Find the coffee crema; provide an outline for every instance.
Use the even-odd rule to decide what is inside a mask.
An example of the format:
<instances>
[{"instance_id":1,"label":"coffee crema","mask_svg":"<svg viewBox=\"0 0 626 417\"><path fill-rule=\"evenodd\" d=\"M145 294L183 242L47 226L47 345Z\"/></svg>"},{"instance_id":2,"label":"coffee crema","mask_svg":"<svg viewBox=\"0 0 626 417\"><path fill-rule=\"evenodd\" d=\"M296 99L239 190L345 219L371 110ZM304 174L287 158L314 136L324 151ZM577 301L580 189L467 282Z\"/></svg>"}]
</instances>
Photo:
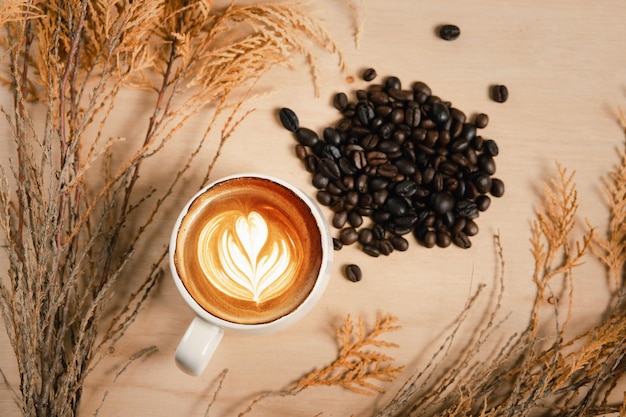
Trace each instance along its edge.
<instances>
[{"instance_id":1,"label":"coffee crema","mask_svg":"<svg viewBox=\"0 0 626 417\"><path fill-rule=\"evenodd\" d=\"M314 286L320 271L322 259L322 235L311 209L294 192L271 180L257 177L238 177L217 184L193 200L178 230L174 260L177 272L185 288L201 307L214 316L234 323L255 324L274 321L296 309L307 297Z\"/></svg>"}]
</instances>

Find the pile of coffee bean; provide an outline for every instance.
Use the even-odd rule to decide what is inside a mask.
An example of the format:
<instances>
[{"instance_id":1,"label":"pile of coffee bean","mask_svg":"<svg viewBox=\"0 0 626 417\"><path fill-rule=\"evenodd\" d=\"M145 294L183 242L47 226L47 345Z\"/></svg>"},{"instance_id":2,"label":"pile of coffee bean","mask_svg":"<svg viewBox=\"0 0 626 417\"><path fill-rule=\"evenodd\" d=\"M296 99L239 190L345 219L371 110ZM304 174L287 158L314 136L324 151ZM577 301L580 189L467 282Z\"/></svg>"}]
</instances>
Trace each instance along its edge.
<instances>
[{"instance_id":1,"label":"pile of coffee bean","mask_svg":"<svg viewBox=\"0 0 626 417\"><path fill-rule=\"evenodd\" d=\"M286 107L280 110L280 119L284 127L293 132L298 142L296 153L312 176L312 183L318 190L316 196L319 203L330 208L334 214L331 224L340 231L334 241L336 249L359 242L364 252L372 256L389 255L393 250L404 251L410 246L406 236L411 234L425 247L446 247L452 244L462 248L471 247L470 238L478 233L477 217L490 207L491 197L501 197L504 192L504 183L493 176L496 170L495 159L499 151L496 141L480 136L479 129L485 128L489 121L487 114L478 114L472 121L460 110L433 94L429 86L422 82L414 82L410 88L404 88L397 77L389 76L381 82L356 91L356 99L352 102L343 91L334 96L333 103L343 117L333 126L325 127L321 136L312 129L301 127L295 113ZM369 68L362 77L371 82L377 73Z\"/></svg>"}]
</instances>

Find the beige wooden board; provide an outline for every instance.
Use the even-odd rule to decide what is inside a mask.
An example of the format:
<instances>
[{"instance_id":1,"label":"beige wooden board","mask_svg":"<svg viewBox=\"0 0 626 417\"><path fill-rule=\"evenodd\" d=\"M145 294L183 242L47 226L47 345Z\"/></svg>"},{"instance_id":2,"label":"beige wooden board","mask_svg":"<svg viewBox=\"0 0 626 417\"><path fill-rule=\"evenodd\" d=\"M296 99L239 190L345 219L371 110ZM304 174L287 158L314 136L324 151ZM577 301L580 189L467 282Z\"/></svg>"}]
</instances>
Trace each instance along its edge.
<instances>
[{"instance_id":1,"label":"beige wooden board","mask_svg":"<svg viewBox=\"0 0 626 417\"><path fill-rule=\"evenodd\" d=\"M313 194L310 178L294 155L294 138L277 122L277 110L284 105L294 109L303 125L319 130L337 121L338 113L329 103L337 91L351 92L365 85L357 76L365 67L375 67L380 77L396 75L406 84L419 80L428 83L434 92L471 116L482 111L490 116L490 124L482 133L500 145L497 175L505 181L507 193L479 217L480 232L469 251L456 248L428 250L413 243L406 253L372 259L352 247L336 252L331 281L321 302L300 324L273 335L253 338L227 334L205 373L198 377L185 376L174 364L173 353L193 313L183 302L168 275L162 280L131 329L88 379L83 395L81 416L92 416L106 394L99 416L203 416L219 373L229 369L217 402L211 410L211 416L235 416L259 392L283 388L307 372L334 360L337 350L334 332L346 315L362 316L370 326L378 313L392 313L404 328L386 337L400 346L387 352L411 370L424 365L439 346L450 325L478 284L487 284L483 306L494 292L497 267L493 235L500 234L506 268L502 316L509 315L494 338L494 343L526 325L534 295L533 264L529 248L530 226L544 181L555 174L557 161L577 174L581 226L585 217L602 232L609 216L601 192L603 176L618 162L617 151L623 146L624 135L617 120L619 106L626 106L626 4L621 0L427 1L405 0L383 1L364 0L368 11L358 50L354 44L355 19L341 1L319 0L310 5L342 47L355 82L349 85L336 67L337 57L320 53L321 80L319 97L315 97L309 70L298 60L294 69L278 68L265 75L249 105L257 109L237 129L223 150L213 177L250 170L284 178ZM267 399L252 415L332 416L369 415L401 387L408 372L386 388L383 396L364 396L333 388L313 388L293 398ZM575 276L575 326L581 329L595 322L606 301L607 289L600 266L589 261ZM177 191L149 240L136 254L138 261L125 279L138 278L167 243L177 210L196 189L191 181ZM148 164L143 174L156 187L172 176L190 145L187 139L199 136L201 126L191 123L184 128L164 156ZM127 91L118 104L117 122L109 134L140 138L148 119L142 115L142 95ZM0 334L0 366L14 389L18 389L19 380L12 350L3 330ZM448 43L436 37L435 28L442 23L455 23L463 32L458 40ZM20 415L8 389L0 383L0 416ZM489 99L488 87L496 82L508 85L510 99L502 105ZM365 274L360 284L343 279L342 269L347 263L359 263ZM482 319L482 306L477 307L456 340L460 345L471 336L472 324ZM154 344L158 351L131 364L116 380L116 375L133 354ZM2 161L11 145L7 124L0 123ZM214 134L206 151L206 164L218 137ZM195 178L204 173L205 163L194 167ZM10 99L3 90L1 102L10 105Z\"/></svg>"}]
</instances>

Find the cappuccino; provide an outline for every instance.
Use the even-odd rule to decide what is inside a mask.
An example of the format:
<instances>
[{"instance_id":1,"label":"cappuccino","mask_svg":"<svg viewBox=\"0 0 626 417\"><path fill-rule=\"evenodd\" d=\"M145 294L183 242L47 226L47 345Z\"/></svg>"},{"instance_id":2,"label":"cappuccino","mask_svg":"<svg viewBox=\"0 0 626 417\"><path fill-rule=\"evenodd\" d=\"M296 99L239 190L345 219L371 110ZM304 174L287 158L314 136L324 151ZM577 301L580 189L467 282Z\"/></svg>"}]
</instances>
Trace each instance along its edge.
<instances>
[{"instance_id":1,"label":"cappuccino","mask_svg":"<svg viewBox=\"0 0 626 417\"><path fill-rule=\"evenodd\" d=\"M289 314L305 301L314 287L322 266L322 234L310 207L291 190L269 179L243 176L219 182L194 199L182 220L177 232L175 252L173 258L176 271L186 290L202 309L214 316L229 322L243 324L269 323Z\"/></svg>"}]
</instances>

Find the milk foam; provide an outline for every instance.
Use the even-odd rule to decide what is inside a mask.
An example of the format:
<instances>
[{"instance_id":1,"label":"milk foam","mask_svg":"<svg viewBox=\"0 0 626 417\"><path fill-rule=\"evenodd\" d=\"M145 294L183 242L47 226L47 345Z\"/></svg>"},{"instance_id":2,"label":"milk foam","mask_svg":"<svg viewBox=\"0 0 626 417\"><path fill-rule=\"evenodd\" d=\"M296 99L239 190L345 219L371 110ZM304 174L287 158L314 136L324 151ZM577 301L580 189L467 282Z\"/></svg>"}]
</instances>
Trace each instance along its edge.
<instances>
[{"instance_id":1,"label":"milk foam","mask_svg":"<svg viewBox=\"0 0 626 417\"><path fill-rule=\"evenodd\" d=\"M257 212L226 211L210 219L204 226L199 236L197 249L198 261L206 279L216 288L231 297L257 303L263 303L283 293L294 280L295 264L292 260L293 256L293 240L279 227L273 227L272 223Z\"/></svg>"}]
</instances>

